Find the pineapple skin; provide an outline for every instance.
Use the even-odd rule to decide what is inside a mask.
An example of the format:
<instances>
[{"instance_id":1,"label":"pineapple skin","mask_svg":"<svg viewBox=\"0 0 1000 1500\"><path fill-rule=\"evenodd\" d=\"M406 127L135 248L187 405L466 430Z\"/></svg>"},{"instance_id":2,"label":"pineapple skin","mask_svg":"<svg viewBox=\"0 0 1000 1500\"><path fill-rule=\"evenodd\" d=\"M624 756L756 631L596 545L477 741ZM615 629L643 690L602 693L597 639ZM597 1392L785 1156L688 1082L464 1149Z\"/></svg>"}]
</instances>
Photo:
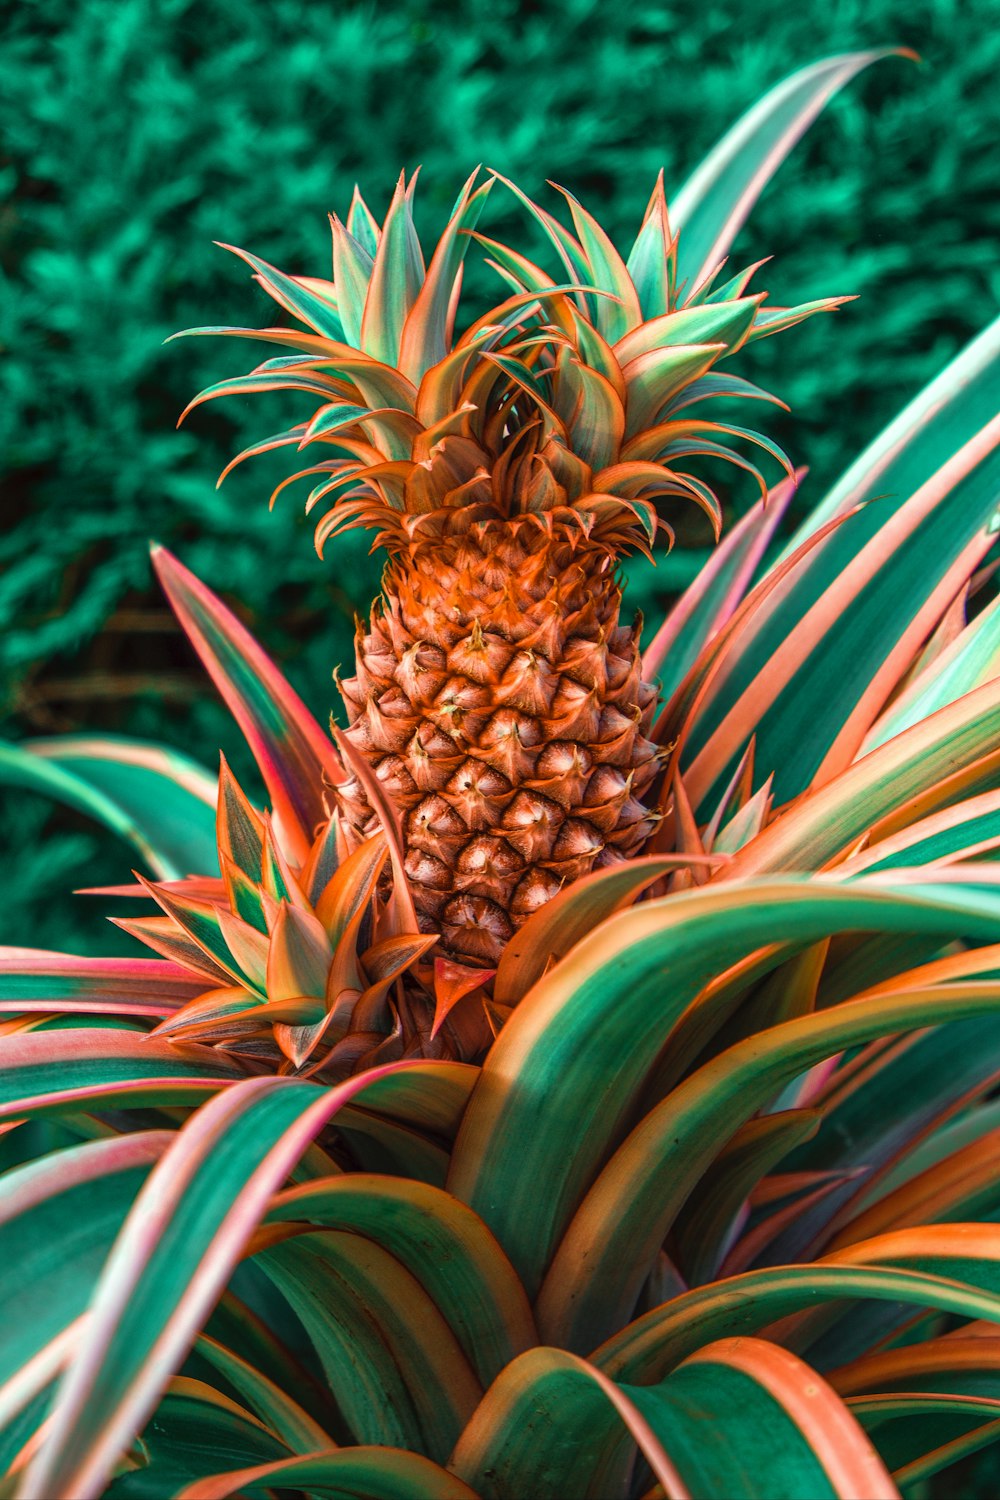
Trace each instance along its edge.
<instances>
[{"instance_id":1,"label":"pineapple skin","mask_svg":"<svg viewBox=\"0 0 1000 1500\"><path fill-rule=\"evenodd\" d=\"M524 519L493 519L462 526L455 531L392 556L366 630L358 626L355 677L340 683L349 723L346 735L368 762L399 815L409 879L422 930L440 932L444 954L466 964L494 966L513 932L569 880L637 854L655 822L642 800L659 767L658 749L649 737L658 691L642 679L638 620L630 626L619 624L622 595L613 555L569 527L542 528ZM378 826L358 779L336 788L339 810L352 840L369 836Z\"/></svg>"}]
</instances>

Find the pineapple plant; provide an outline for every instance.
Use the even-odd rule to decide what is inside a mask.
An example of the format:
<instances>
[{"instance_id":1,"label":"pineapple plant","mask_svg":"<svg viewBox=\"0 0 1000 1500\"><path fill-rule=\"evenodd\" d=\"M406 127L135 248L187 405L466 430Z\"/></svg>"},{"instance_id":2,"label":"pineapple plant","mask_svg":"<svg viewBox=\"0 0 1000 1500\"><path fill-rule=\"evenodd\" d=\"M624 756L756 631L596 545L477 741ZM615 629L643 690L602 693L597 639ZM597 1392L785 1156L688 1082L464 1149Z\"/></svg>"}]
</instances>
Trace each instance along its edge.
<instances>
[{"instance_id":1,"label":"pineapple plant","mask_svg":"<svg viewBox=\"0 0 1000 1500\"><path fill-rule=\"evenodd\" d=\"M765 398L719 364L746 344L838 302L771 310L719 266L762 184L836 89L883 54L850 54L794 73L733 127L668 208L660 183L627 258L571 198L573 231L528 200L562 264L558 280L478 229L490 183L469 182L426 268L402 180L381 229L359 197L334 233L334 280L287 276L246 256L267 292L304 326L252 332L292 350L195 398L292 386L323 403L310 419L247 450L323 445L310 496L320 548L343 527L371 526L389 561L343 697L348 724L328 735L223 602L163 550L154 561L169 600L256 756L271 807L255 807L233 779L148 744L65 738L3 749L0 774L81 806L134 844L149 875L118 889L157 908L121 924L158 956L105 961L19 948L0 951L0 1465L10 1497L219 1500L228 1495L580 1500L903 1495L1000 1435L1000 1173L996 1165L1000 1063L1000 615L991 591L1000 481L996 395L1000 323L989 328L856 460L776 557L766 557L797 475L768 487L737 442L785 457L746 427L688 413L703 400ZM650 640L622 621L618 556L652 547L675 505L693 500L719 522L720 503L689 457L749 469L762 493ZM478 243L509 285L506 299L456 335L462 259Z\"/></svg>"}]
</instances>

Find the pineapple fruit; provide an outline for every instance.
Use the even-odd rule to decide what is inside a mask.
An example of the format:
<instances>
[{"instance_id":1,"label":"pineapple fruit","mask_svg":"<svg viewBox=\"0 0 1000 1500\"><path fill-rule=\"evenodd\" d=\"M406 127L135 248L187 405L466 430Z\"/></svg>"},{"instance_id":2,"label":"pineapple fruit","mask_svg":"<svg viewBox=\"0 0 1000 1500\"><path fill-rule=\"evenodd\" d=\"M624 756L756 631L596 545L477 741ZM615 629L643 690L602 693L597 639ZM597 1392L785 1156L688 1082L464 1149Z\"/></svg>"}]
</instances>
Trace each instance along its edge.
<instances>
[{"instance_id":1,"label":"pineapple fruit","mask_svg":"<svg viewBox=\"0 0 1000 1500\"><path fill-rule=\"evenodd\" d=\"M344 737L377 780L400 825L406 874L422 931L438 933L442 954L465 965L494 968L515 930L566 884L640 853L659 817L648 797L666 758L650 736L658 690L642 676L639 620L623 624L618 559L631 548L649 552L672 504L691 499L721 527L719 498L686 462L705 455L748 469L767 493L760 472L725 441L732 437L762 447L788 468L783 453L757 433L703 417L701 403L766 394L716 367L745 344L845 300L833 298L792 309L772 309L746 290L754 268L720 283L721 263L694 285L680 288L661 175L627 261L577 200L566 193L575 233L518 192L563 262L561 282L518 253L474 231L494 178L478 186L469 179L426 268L412 220L413 183L401 178L381 228L357 191L345 224L333 218L333 281L288 276L242 251L263 288L310 330L195 329L281 342L298 352L204 391L195 399L288 386L325 397L311 419L250 449L318 446L335 454L294 477L319 477L306 505L320 508L317 547L346 527L369 526L388 555L380 597L357 638L355 674L340 685L349 724ZM510 289L505 299L456 333L464 253L475 237ZM346 836L355 845L380 825L363 781L353 774L333 792Z\"/></svg>"}]
</instances>

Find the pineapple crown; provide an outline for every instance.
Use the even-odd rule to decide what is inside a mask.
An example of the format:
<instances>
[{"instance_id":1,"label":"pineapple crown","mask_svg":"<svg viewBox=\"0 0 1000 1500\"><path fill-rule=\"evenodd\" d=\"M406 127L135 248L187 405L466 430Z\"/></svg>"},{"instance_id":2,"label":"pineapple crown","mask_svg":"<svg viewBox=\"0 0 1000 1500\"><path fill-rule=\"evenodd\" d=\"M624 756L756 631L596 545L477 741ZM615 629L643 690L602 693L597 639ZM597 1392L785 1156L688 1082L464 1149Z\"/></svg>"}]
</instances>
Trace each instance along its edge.
<instances>
[{"instance_id":1,"label":"pineapple crown","mask_svg":"<svg viewBox=\"0 0 1000 1500\"><path fill-rule=\"evenodd\" d=\"M563 188L575 232L497 173L478 184L478 168L465 184L427 264L412 217L416 176L401 175L381 228L356 188L346 223L332 215L333 280L291 276L235 246L263 289L306 329L203 327L185 333L239 336L278 344L295 352L266 360L247 375L217 382L198 394L185 411L218 396L282 389L304 390L322 402L310 419L255 443L234 458L219 479L247 457L282 447L304 450L318 444L334 454L282 480L270 501L295 479L317 478L306 502L307 513L318 508L317 551L338 531L359 526L378 530L375 544L397 553L449 533L501 522L533 525L618 552L633 547L648 553L658 531L673 534L656 507L676 496L692 500L707 513L718 536L722 512L715 490L686 468L691 457L719 458L751 474L765 495L768 487L757 467L728 444L732 438L765 450L790 473L789 461L777 445L753 430L691 414L701 403L723 397L781 402L748 381L715 368L745 345L850 299L826 298L789 308L764 307L766 293L746 294L759 262L720 284L723 260L691 288L676 284L677 250L660 173L632 249L624 260L594 217ZM487 198L497 179L504 182L538 221L560 260L565 277L558 281L524 255L476 231ZM457 333L464 258L474 239L511 293Z\"/></svg>"}]
</instances>

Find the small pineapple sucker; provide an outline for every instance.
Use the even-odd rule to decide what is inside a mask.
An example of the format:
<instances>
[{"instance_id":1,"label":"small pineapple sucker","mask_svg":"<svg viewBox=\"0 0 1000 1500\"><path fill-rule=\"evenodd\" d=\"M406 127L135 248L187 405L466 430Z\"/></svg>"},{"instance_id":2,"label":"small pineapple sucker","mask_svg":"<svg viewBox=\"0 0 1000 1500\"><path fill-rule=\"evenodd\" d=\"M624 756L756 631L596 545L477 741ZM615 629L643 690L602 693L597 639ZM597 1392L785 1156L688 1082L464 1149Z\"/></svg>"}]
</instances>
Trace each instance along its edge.
<instances>
[{"instance_id":1,"label":"small pineapple sucker","mask_svg":"<svg viewBox=\"0 0 1000 1500\"><path fill-rule=\"evenodd\" d=\"M423 926L440 932L445 952L465 963L494 965L515 929L568 881L639 852L653 822L641 799L657 768L657 749L648 736L657 690L641 678L638 624L620 625L622 595L612 554L566 525L547 531L520 518L484 520L405 550L391 559L365 635L358 633L356 676L340 685L350 724L347 733L400 813L411 890ZM357 779L338 789L342 814L358 838L374 831L375 821Z\"/></svg>"}]
</instances>

